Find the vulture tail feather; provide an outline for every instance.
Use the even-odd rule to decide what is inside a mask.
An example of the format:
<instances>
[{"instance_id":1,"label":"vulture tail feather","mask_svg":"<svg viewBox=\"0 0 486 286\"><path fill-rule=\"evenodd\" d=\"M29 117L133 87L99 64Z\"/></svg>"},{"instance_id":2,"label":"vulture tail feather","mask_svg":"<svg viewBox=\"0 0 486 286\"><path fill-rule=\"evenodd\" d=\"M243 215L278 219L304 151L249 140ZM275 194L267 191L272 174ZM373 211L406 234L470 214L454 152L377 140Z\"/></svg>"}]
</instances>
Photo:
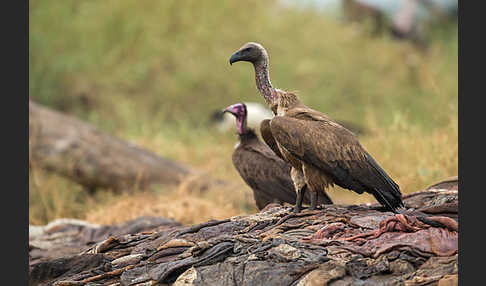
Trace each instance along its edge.
<instances>
[{"instance_id":1,"label":"vulture tail feather","mask_svg":"<svg viewBox=\"0 0 486 286\"><path fill-rule=\"evenodd\" d=\"M389 195L391 194L389 193L380 191L379 189L374 189L373 195L377 200L378 201L389 210L395 213L398 213L398 210L403 207L403 204L401 200L402 199L398 200L394 197Z\"/></svg>"},{"instance_id":2,"label":"vulture tail feather","mask_svg":"<svg viewBox=\"0 0 486 286\"><path fill-rule=\"evenodd\" d=\"M402 201L402 195L398 186L385 172L368 153L367 155L368 161L373 168L378 172L377 177L380 182L379 187L374 187L372 193L377 200L392 211L396 213L399 210L397 209L405 207Z\"/></svg>"}]
</instances>

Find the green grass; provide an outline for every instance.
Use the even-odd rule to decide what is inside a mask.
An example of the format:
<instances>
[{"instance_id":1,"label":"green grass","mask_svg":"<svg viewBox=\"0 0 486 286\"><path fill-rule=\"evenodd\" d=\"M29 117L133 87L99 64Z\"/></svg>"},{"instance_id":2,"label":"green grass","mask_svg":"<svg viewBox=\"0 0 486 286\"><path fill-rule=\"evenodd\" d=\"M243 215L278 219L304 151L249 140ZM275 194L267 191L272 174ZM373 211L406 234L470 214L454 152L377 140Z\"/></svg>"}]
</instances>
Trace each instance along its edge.
<instances>
[{"instance_id":1,"label":"green grass","mask_svg":"<svg viewBox=\"0 0 486 286\"><path fill-rule=\"evenodd\" d=\"M457 174L457 160L458 38L457 25L435 27L430 36L431 45L425 54L410 44L392 40L386 34L375 38L359 26L346 24L313 11L284 9L274 1L137 1L93 0L31 1L29 15L29 91L32 98L43 104L79 117L106 131L150 149L161 155L210 172L215 176L234 181L243 193L227 198L219 190L207 193L205 199L229 204L235 213L253 211L248 190L231 165L231 152L236 139L233 133L219 134L208 123L209 113L239 101L262 101L256 90L251 65L241 62L230 67L228 60L231 54L248 40L262 43L269 51L272 84L278 88L298 91L301 98L308 106L326 113L333 118L353 122L371 130L371 134L362 138L362 143L407 192L423 187L441 178ZM116 203L117 198L107 193L93 198L86 195L78 185L36 169L39 174L34 185L32 173L30 177L30 222L39 224L60 216L85 218L89 211ZM353 201L360 198L342 196L344 200Z\"/></svg>"}]
</instances>

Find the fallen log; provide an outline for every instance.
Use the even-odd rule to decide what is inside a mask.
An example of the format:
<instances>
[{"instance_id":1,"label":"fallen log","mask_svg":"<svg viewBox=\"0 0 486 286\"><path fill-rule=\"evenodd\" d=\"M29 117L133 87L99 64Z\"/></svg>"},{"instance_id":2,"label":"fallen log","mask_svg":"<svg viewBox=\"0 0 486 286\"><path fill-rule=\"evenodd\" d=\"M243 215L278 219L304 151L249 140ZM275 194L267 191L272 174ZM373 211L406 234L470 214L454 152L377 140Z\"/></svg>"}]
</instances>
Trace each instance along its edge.
<instances>
[{"instance_id":1,"label":"fallen log","mask_svg":"<svg viewBox=\"0 0 486 286\"><path fill-rule=\"evenodd\" d=\"M291 207L271 204L258 213L189 226L167 225L161 228L154 224L152 229L145 228L143 232L111 235L99 241L84 242L84 249L72 255L58 257L46 256L49 247L56 247L54 241L63 239L62 228L58 227L36 235L30 239L30 285L257 285L418 285L458 285L458 191L456 184L438 184L438 190L433 187L403 197L407 210L399 214L378 211L378 205L326 205L315 211L304 210L297 214L291 212ZM45 247L38 241L51 241Z\"/></svg>"},{"instance_id":2,"label":"fallen log","mask_svg":"<svg viewBox=\"0 0 486 286\"><path fill-rule=\"evenodd\" d=\"M37 166L60 174L84 186L88 189L105 188L116 190L139 188L144 188L151 184L178 184L186 176L193 173L191 169L161 157L150 151L140 148L113 136L102 132L93 126L77 119L49 109L29 100L29 159L30 166Z\"/></svg>"}]
</instances>

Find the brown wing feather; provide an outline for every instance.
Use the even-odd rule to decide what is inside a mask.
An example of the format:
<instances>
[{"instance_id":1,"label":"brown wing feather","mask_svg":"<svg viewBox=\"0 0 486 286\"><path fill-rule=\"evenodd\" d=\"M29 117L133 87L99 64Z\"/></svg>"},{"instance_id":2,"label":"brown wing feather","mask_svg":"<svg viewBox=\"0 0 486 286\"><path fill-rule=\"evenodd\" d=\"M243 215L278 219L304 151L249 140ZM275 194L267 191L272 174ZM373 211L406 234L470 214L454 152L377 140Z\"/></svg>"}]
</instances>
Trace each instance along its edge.
<instances>
[{"instance_id":1,"label":"brown wing feather","mask_svg":"<svg viewBox=\"0 0 486 286\"><path fill-rule=\"evenodd\" d=\"M353 133L336 123L330 120L324 115L316 111L305 112L303 107L296 111L292 110L287 114L291 116L275 116L270 123L271 132L276 141L301 161L313 165L332 177L334 182L341 187L360 193L367 192L373 194L377 200L389 209L394 210L403 205L399 188L367 152L362 147Z\"/></svg>"},{"instance_id":2,"label":"brown wing feather","mask_svg":"<svg viewBox=\"0 0 486 286\"><path fill-rule=\"evenodd\" d=\"M235 167L245 182L252 188L257 206L260 209L273 202L286 202L291 204L295 203L296 196L290 174L290 167L282 160L278 157L264 144L259 142L261 145L252 144L252 146L239 146L233 153L232 159Z\"/></svg>"},{"instance_id":3,"label":"brown wing feather","mask_svg":"<svg viewBox=\"0 0 486 286\"><path fill-rule=\"evenodd\" d=\"M266 119L261 122L260 127L260 131L263 139L267 146L269 146L274 153L283 160L285 160L284 159L271 132L270 125L270 119Z\"/></svg>"},{"instance_id":4,"label":"brown wing feather","mask_svg":"<svg viewBox=\"0 0 486 286\"><path fill-rule=\"evenodd\" d=\"M260 126L260 130L262 137L265 142L278 157L284 161L285 160L278 147L277 143L274 138L271 132L270 125L270 119L266 119L261 122ZM324 193L319 193L317 204L332 204L332 201L327 194L323 191ZM303 204L310 204L310 193L306 192L303 199ZM293 203L291 204L295 203L295 199Z\"/></svg>"},{"instance_id":5,"label":"brown wing feather","mask_svg":"<svg viewBox=\"0 0 486 286\"><path fill-rule=\"evenodd\" d=\"M295 204L296 195L293 183L290 174L290 166L284 160L280 158L267 146L256 138L248 142L240 143L239 147L233 152L232 160L235 167L246 184L252 188L257 207L261 209L271 202L286 202L290 204ZM332 202L326 194L318 196L318 204L328 204ZM310 195L308 191L304 196L303 203L310 204Z\"/></svg>"}]
</instances>

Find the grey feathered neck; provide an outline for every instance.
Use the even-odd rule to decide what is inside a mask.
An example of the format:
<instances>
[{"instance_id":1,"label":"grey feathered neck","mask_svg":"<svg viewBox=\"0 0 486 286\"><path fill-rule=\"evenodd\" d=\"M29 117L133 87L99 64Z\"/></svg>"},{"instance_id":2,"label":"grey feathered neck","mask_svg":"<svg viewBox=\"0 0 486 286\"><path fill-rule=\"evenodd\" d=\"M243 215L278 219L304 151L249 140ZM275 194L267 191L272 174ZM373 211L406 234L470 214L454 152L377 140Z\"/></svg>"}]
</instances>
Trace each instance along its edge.
<instances>
[{"instance_id":1,"label":"grey feathered neck","mask_svg":"<svg viewBox=\"0 0 486 286\"><path fill-rule=\"evenodd\" d=\"M262 46L262 54L258 61L254 62L253 65L255 70L255 74L256 86L262 96L265 100L268 105L272 105L277 101L278 95L271 83L269 73L269 59L266 51Z\"/></svg>"}]
</instances>

